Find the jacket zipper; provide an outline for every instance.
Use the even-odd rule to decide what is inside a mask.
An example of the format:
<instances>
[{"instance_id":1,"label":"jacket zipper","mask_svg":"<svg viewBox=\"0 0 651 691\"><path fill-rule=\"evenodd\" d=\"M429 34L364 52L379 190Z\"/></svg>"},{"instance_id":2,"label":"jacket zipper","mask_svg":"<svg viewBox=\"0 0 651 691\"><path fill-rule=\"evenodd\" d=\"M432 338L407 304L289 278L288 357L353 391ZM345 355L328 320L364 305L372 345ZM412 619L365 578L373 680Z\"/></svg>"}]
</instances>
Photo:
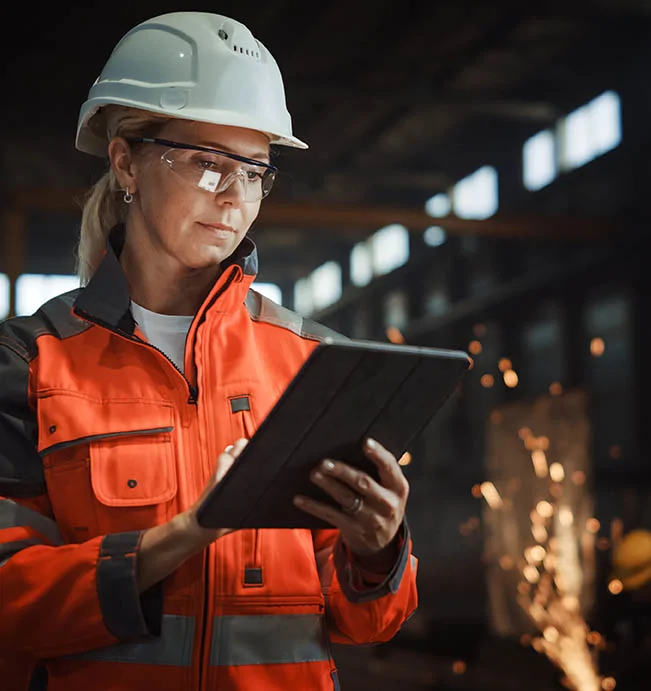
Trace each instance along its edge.
<instances>
[{"instance_id":1,"label":"jacket zipper","mask_svg":"<svg viewBox=\"0 0 651 691\"><path fill-rule=\"evenodd\" d=\"M205 676L204 672L206 651L207 644L206 639L208 624L209 606L209 597L211 581L211 568L212 551L210 545L205 551L204 577L203 617L200 635L200 651L199 658L200 664L198 672L198 691L203 691L204 682ZM205 308L194 330L191 348L194 352L198 330L205 320L207 312L217 300L228 288L234 280L238 272L236 266L225 281L223 285L220 289L213 297L210 302ZM197 398L194 403L197 404Z\"/></svg>"}]
</instances>

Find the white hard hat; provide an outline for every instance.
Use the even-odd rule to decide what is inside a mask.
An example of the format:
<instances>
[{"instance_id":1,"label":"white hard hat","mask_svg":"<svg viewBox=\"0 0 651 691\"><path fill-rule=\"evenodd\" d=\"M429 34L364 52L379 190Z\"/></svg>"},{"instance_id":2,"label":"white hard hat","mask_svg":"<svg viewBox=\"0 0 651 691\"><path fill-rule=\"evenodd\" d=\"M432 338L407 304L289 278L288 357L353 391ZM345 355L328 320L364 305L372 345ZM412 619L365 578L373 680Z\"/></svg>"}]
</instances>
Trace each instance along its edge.
<instances>
[{"instance_id":1,"label":"white hard hat","mask_svg":"<svg viewBox=\"0 0 651 691\"><path fill-rule=\"evenodd\" d=\"M286 106L283 82L277 63L264 46L255 39L247 27L237 21L221 15L196 12L179 12L159 16L146 21L129 31L117 44L81 108L75 145L81 151L100 156L107 156L107 128L101 109L109 104L131 107L172 117L251 129L270 135L271 143L305 149L307 145L292 135L291 118Z\"/></svg>"}]
</instances>

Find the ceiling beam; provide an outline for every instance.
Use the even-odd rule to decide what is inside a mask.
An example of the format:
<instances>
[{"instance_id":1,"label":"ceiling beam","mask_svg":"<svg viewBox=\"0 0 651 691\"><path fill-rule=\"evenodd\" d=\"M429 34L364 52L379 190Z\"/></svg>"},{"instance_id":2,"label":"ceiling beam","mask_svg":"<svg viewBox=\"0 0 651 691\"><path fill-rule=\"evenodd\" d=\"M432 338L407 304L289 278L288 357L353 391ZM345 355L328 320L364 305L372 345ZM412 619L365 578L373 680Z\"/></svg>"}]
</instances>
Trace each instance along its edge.
<instances>
[{"instance_id":1,"label":"ceiling beam","mask_svg":"<svg viewBox=\"0 0 651 691\"><path fill-rule=\"evenodd\" d=\"M579 240L597 240L625 230L619 223L599 218L497 214L489 219L481 220L466 219L451 215L441 218L433 218L419 208L390 206L367 206L356 204L286 201L270 199L264 202L256 227L260 231L277 228L309 231L316 229L326 232L332 237L363 238L377 229L393 223L403 224L412 231L422 231L433 225L442 226L449 234L484 236L507 238L536 238L572 241ZM60 190L49 188L22 188L6 189L2 199L6 207L27 212L43 212L76 214L80 212L80 200L84 198L85 190Z\"/></svg>"}]
</instances>

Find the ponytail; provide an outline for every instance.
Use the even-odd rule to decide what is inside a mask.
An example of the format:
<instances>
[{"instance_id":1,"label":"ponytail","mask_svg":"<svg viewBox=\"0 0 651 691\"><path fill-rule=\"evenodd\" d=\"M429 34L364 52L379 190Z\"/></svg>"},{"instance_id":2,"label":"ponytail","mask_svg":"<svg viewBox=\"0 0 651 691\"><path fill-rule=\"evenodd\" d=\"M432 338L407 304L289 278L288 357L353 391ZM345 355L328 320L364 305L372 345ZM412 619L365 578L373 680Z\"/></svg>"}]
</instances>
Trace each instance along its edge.
<instances>
[{"instance_id":1,"label":"ponytail","mask_svg":"<svg viewBox=\"0 0 651 691\"><path fill-rule=\"evenodd\" d=\"M77 271L82 285L86 285L97 269L105 253L108 236L113 227L126 221L128 207L122 199L122 191L113 170L109 169L91 189L83 202L80 236L77 248ZM103 121L109 141L114 136L152 136L170 119L157 114L121 106L109 105L102 109Z\"/></svg>"},{"instance_id":2,"label":"ponytail","mask_svg":"<svg viewBox=\"0 0 651 691\"><path fill-rule=\"evenodd\" d=\"M82 285L86 285L95 272L105 253L108 236L112 228L119 223L124 222L126 215L126 208L120 196L120 189L113 171L109 169L90 190L84 201L82 215L80 236L77 251L77 271Z\"/></svg>"}]
</instances>

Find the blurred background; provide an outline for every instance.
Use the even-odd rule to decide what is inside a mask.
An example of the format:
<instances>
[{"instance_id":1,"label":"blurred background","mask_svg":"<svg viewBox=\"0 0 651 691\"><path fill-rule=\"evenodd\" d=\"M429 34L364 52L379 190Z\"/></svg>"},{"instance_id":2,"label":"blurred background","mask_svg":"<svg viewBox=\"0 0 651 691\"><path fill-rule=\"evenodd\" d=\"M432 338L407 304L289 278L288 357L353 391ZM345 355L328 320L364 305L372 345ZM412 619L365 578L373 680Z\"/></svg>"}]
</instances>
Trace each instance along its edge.
<instances>
[{"instance_id":1,"label":"blurred background","mask_svg":"<svg viewBox=\"0 0 651 691\"><path fill-rule=\"evenodd\" d=\"M311 144L307 152L283 150L275 158L282 173L251 234L261 253L259 288L275 300L352 337L468 350L474 365L454 397L401 462L412 487L408 513L419 563L420 608L393 642L376 647L336 650L343 690L462 690L651 689L651 468L646 431L651 368L648 356L651 280L644 237L650 220L651 4L643 0L451 1L264 0L179 3L142 0L127 4L11 8L16 20L6 25L0 148L0 318L32 312L50 296L78 286L73 267L82 196L107 165L73 149L78 109L117 40L132 26L156 14L186 9L220 12L244 22L275 56L283 72L296 135Z\"/></svg>"}]
</instances>

